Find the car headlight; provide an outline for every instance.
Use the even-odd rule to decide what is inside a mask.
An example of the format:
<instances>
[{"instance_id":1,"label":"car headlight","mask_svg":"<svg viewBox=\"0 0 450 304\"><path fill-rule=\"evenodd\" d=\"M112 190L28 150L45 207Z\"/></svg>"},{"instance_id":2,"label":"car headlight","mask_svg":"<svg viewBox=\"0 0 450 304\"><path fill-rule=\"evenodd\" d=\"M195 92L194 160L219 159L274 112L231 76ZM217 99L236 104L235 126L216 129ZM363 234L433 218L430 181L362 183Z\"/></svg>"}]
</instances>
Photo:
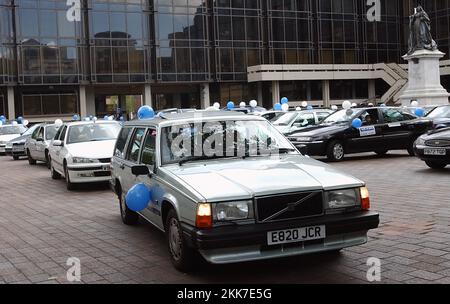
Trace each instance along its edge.
<instances>
[{"instance_id":1,"label":"car headlight","mask_svg":"<svg viewBox=\"0 0 450 304\"><path fill-rule=\"evenodd\" d=\"M101 162L97 159L82 158L78 157L73 157L75 158L72 158L73 163L76 164L85 164L94 163L98 163Z\"/></svg>"},{"instance_id":2,"label":"car headlight","mask_svg":"<svg viewBox=\"0 0 450 304\"><path fill-rule=\"evenodd\" d=\"M416 139L418 140L415 141L415 145L425 145L425 140L422 136Z\"/></svg>"},{"instance_id":3,"label":"car headlight","mask_svg":"<svg viewBox=\"0 0 450 304\"><path fill-rule=\"evenodd\" d=\"M358 194L358 189L345 189L341 190L338 190L325 192L325 204L326 202L325 208L333 210L334 209L345 209L359 206L361 205L360 198Z\"/></svg>"},{"instance_id":4,"label":"car headlight","mask_svg":"<svg viewBox=\"0 0 450 304\"><path fill-rule=\"evenodd\" d=\"M13 144L10 142L9 141L6 145L6 148L12 148Z\"/></svg>"},{"instance_id":5,"label":"car headlight","mask_svg":"<svg viewBox=\"0 0 450 304\"><path fill-rule=\"evenodd\" d=\"M309 142L313 141L313 138L311 137L298 137L297 136L296 141L301 142Z\"/></svg>"},{"instance_id":6,"label":"car headlight","mask_svg":"<svg viewBox=\"0 0 450 304\"><path fill-rule=\"evenodd\" d=\"M235 202L218 203L213 205L213 213L215 221L226 221L241 220L250 219L254 218L253 203L252 201L239 201Z\"/></svg>"}]
</instances>

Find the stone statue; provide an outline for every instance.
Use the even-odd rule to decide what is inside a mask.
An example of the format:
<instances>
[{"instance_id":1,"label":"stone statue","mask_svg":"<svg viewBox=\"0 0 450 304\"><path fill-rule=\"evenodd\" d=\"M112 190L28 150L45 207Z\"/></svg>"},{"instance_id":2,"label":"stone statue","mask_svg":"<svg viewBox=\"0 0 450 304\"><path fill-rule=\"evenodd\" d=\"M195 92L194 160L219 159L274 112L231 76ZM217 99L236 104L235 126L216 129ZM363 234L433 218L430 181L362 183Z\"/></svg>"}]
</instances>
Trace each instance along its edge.
<instances>
[{"instance_id":1,"label":"stone statue","mask_svg":"<svg viewBox=\"0 0 450 304\"><path fill-rule=\"evenodd\" d=\"M428 50L433 51L437 50L437 44L433 39L431 34L431 30L430 19L427 13L423 9L420 5L415 9L415 13L410 17L410 26L409 49L408 54L410 55L419 50Z\"/></svg>"}]
</instances>

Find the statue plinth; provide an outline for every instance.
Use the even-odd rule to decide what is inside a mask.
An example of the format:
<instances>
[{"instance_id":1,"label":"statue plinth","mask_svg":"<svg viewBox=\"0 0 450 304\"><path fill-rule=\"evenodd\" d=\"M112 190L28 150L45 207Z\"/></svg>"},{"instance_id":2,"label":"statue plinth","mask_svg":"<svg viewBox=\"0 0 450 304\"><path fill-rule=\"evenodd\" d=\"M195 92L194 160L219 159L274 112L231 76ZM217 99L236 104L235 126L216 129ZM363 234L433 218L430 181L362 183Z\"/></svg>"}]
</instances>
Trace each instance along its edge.
<instances>
[{"instance_id":1,"label":"statue plinth","mask_svg":"<svg viewBox=\"0 0 450 304\"><path fill-rule=\"evenodd\" d=\"M430 105L435 105L448 104L450 94L445 90L441 84L440 73L440 69L439 60L446 55L438 50L433 51L427 50L418 50L413 53L402 57L409 62L409 80L406 88L399 98L403 105L410 105L411 100L417 100L421 106Z\"/></svg>"}]
</instances>

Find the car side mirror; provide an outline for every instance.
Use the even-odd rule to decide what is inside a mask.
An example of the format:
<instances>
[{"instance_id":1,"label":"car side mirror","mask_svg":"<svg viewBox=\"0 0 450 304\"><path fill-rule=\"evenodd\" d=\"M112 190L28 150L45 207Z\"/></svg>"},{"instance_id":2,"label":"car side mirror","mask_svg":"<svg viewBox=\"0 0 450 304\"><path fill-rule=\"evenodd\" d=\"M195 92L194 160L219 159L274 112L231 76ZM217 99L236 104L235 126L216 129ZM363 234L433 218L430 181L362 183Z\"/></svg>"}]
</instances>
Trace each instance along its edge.
<instances>
[{"instance_id":1,"label":"car side mirror","mask_svg":"<svg viewBox=\"0 0 450 304\"><path fill-rule=\"evenodd\" d=\"M63 142L59 140L55 140L54 142L53 140L53 146L58 147L62 147L63 146Z\"/></svg>"},{"instance_id":2,"label":"car side mirror","mask_svg":"<svg viewBox=\"0 0 450 304\"><path fill-rule=\"evenodd\" d=\"M37 138L36 141L39 142L43 142L44 141L43 138Z\"/></svg>"},{"instance_id":3,"label":"car side mirror","mask_svg":"<svg viewBox=\"0 0 450 304\"><path fill-rule=\"evenodd\" d=\"M139 176L150 175L150 171L148 167L144 165L136 165L131 168L132 175Z\"/></svg>"}]
</instances>

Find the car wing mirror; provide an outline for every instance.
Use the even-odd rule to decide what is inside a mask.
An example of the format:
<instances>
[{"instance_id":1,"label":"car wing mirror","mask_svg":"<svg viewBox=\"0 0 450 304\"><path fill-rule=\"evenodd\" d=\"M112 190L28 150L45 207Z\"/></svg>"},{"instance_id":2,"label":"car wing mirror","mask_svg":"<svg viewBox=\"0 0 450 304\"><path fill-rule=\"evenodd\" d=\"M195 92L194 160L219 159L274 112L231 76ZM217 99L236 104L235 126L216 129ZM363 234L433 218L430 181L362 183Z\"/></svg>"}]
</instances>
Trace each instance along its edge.
<instances>
[{"instance_id":1,"label":"car wing mirror","mask_svg":"<svg viewBox=\"0 0 450 304\"><path fill-rule=\"evenodd\" d=\"M141 176L150 175L150 171L148 167L144 165L136 165L131 168L131 170L132 174L136 176Z\"/></svg>"},{"instance_id":2,"label":"car wing mirror","mask_svg":"<svg viewBox=\"0 0 450 304\"><path fill-rule=\"evenodd\" d=\"M62 147L63 146L63 142L59 140L55 140L54 142L53 140L53 146L58 147Z\"/></svg>"}]
</instances>

